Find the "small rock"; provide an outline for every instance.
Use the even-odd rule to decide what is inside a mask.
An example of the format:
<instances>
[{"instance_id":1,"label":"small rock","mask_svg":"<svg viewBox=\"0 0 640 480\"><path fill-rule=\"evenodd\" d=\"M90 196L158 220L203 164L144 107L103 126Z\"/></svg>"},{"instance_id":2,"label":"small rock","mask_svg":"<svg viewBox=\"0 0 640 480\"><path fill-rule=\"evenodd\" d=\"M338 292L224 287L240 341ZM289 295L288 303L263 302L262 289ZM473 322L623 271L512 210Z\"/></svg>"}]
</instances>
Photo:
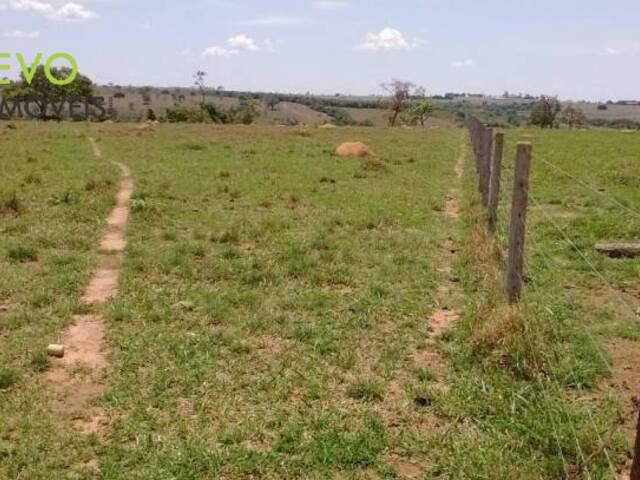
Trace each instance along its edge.
<instances>
[{"instance_id":1,"label":"small rock","mask_svg":"<svg viewBox=\"0 0 640 480\"><path fill-rule=\"evenodd\" d=\"M54 357L59 358L63 358L64 356L65 349L64 345L54 344L50 344L47 348L47 354Z\"/></svg>"},{"instance_id":2,"label":"small rock","mask_svg":"<svg viewBox=\"0 0 640 480\"><path fill-rule=\"evenodd\" d=\"M193 310L194 306L195 306L193 302L189 301L179 301L171 307L175 310L186 310L188 311Z\"/></svg>"}]
</instances>

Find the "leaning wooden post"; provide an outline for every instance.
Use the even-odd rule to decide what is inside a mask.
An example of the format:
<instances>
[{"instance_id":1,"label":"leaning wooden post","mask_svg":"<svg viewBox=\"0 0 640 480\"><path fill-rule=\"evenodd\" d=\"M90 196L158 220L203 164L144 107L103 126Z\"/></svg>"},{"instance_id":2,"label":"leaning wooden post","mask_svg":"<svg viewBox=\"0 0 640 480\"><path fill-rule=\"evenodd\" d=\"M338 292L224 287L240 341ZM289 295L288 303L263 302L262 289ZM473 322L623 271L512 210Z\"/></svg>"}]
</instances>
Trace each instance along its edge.
<instances>
[{"instance_id":1,"label":"leaning wooden post","mask_svg":"<svg viewBox=\"0 0 640 480\"><path fill-rule=\"evenodd\" d=\"M493 150L491 158L489 188L488 211L488 224L490 231L495 232L497 225L497 213L499 201L502 163L503 154L504 133L496 133L493 144Z\"/></svg>"},{"instance_id":2,"label":"leaning wooden post","mask_svg":"<svg viewBox=\"0 0 640 480\"><path fill-rule=\"evenodd\" d=\"M528 202L529 178L532 148L531 143L518 143L514 180L512 203L508 258L506 278L506 294L510 305L518 302L521 296L523 284L524 249L526 228L526 218Z\"/></svg>"}]
</instances>

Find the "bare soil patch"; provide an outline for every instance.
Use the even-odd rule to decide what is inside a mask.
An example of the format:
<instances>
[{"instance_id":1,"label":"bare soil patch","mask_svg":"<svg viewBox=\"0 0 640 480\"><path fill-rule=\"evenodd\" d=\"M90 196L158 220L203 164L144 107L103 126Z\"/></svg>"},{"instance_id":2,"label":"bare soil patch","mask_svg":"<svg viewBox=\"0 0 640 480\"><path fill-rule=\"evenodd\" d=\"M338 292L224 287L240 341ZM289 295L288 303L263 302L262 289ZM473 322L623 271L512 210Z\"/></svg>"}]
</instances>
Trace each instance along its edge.
<instances>
[{"instance_id":1,"label":"bare soil patch","mask_svg":"<svg viewBox=\"0 0 640 480\"><path fill-rule=\"evenodd\" d=\"M103 394L105 388L107 364L105 339L105 324L103 315L74 315L74 323L63 335L61 344L65 347L64 357L54 361L52 368L46 374L46 379L56 396L53 408L65 419L75 419L72 424L84 434L100 433L104 426L108 424L108 419L100 408L88 409L91 404ZM133 182L128 168L123 164L112 162L120 168L122 176L119 191L116 198L116 205L107 218L107 229L100 245L101 253L98 258L96 269L82 297L83 302L87 304L101 304L118 295L118 284L125 242L125 232L129 214L128 206L133 190ZM99 160L102 156L97 143L90 139L95 157Z\"/></svg>"}]
</instances>

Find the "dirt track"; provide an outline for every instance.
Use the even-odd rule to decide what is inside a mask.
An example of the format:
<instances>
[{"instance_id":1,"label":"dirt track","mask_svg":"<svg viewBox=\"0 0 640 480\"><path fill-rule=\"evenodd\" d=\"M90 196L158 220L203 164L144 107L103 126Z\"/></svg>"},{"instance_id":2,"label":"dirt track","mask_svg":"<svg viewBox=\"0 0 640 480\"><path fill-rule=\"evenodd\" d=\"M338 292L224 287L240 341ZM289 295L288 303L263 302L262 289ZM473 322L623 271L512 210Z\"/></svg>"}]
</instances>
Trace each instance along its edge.
<instances>
[{"instance_id":1,"label":"dirt track","mask_svg":"<svg viewBox=\"0 0 640 480\"><path fill-rule=\"evenodd\" d=\"M99 408L91 408L91 403L98 398L105 390L107 363L105 341L105 321L101 313L86 315L77 315L73 317L74 323L63 335L62 343L65 347L65 357L56 361L46 375L46 379L55 395L54 409L61 414L62 422L67 418L81 418L74 421L74 425L84 433L99 433L108 420ZM90 281L82 297L83 303L90 307L98 307L117 295L119 278L126 244L125 234L129 216L129 204L133 191L134 183L128 167L122 163L111 162L120 169L121 175L119 190L116 199L116 204L107 219L107 229L101 241L97 264ZM102 160L102 154L95 140L90 138L96 160ZM79 368L85 371L81 376L73 372Z\"/></svg>"}]
</instances>

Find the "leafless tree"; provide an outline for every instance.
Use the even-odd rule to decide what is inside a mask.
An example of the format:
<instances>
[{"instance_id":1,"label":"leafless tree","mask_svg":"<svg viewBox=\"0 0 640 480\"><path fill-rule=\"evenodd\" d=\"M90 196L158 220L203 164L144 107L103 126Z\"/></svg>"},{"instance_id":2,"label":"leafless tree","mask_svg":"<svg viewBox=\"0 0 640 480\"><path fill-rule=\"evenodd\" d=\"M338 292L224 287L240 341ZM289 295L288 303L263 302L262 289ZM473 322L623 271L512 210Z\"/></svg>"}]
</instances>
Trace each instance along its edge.
<instances>
[{"instance_id":1,"label":"leafless tree","mask_svg":"<svg viewBox=\"0 0 640 480\"><path fill-rule=\"evenodd\" d=\"M206 102L206 86L205 82L206 72L202 71L197 71L193 76L195 86L199 89L201 96L201 104L203 107Z\"/></svg>"},{"instance_id":2,"label":"leafless tree","mask_svg":"<svg viewBox=\"0 0 640 480\"><path fill-rule=\"evenodd\" d=\"M389 83L382 84L382 88L390 94L389 104L389 108L391 111L389 122L390 126L395 126L399 116L406 108L411 97L415 95L424 96L424 89L415 85L414 83L400 80L394 80Z\"/></svg>"}]
</instances>

